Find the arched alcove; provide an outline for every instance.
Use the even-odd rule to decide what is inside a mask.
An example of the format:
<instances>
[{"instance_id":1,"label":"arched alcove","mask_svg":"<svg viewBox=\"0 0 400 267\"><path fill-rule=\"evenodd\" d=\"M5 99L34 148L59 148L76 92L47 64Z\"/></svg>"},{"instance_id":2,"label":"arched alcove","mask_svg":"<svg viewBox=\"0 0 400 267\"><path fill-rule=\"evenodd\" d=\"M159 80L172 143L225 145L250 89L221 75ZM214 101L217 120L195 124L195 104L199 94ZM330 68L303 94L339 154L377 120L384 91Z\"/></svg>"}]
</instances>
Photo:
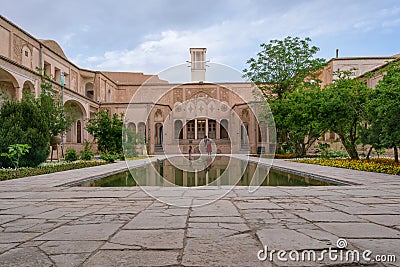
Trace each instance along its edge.
<instances>
[{"instance_id":1,"label":"arched alcove","mask_svg":"<svg viewBox=\"0 0 400 267\"><path fill-rule=\"evenodd\" d=\"M4 69L0 68L0 106L3 101L7 99L12 100L16 100L17 98L18 83L14 76L10 73Z\"/></svg>"},{"instance_id":2,"label":"arched alcove","mask_svg":"<svg viewBox=\"0 0 400 267\"><path fill-rule=\"evenodd\" d=\"M86 113L84 108L82 104L77 101L73 100L68 100L64 105L66 108L71 110L73 115L76 120L71 126L70 130L67 132L66 137L66 142L73 143L83 143L84 137L83 132L84 126L84 122L86 118Z\"/></svg>"}]
</instances>

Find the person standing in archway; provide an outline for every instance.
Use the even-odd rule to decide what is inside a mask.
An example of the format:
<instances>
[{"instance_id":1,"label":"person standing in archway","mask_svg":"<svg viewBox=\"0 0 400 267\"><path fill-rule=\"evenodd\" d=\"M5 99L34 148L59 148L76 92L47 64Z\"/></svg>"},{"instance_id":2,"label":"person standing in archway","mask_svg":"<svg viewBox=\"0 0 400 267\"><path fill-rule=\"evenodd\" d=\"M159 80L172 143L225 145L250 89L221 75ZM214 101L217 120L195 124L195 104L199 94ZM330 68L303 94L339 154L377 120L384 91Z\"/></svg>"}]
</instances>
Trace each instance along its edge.
<instances>
[{"instance_id":1,"label":"person standing in archway","mask_svg":"<svg viewBox=\"0 0 400 267\"><path fill-rule=\"evenodd\" d=\"M189 160L192 160L192 146L189 146L188 155L189 153Z\"/></svg>"},{"instance_id":2,"label":"person standing in archway","mask_svg":"<svg viewBox=\"0 0 400 267\"><path fill-rule=\"evenodd\" d=\"M210 139L206 136L205 135L204 142L206 147L206 151L208 155L211 155L212 151L212 143Z\"/></svg>"}]
</instances>

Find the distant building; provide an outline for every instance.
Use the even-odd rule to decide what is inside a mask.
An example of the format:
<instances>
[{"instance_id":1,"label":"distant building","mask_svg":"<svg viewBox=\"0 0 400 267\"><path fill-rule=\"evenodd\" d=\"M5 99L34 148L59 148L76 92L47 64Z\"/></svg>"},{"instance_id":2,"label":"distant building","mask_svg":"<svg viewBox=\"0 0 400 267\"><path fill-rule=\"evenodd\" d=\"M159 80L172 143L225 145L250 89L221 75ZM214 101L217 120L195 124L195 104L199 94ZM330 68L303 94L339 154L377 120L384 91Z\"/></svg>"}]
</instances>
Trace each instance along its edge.
<instances>
[{"instance_id":1,"label":"distant building","mask_svg":"<svg viewBox=\"0 0 400 267\"><path fill-rule=\"evenodd\" d=\"M339 57L333 58L329 60L327 65L322 71L319 78L322 80L322 86L327 84L332 83L335 78L334 73L339 70L344 71L350 71L353 73L353 77L358 77L375 69L395 59L400 57L400 54L390 56L383 56L361 57Z\"/></svg>"},{"instance_id":2,"label":"distant building","mask_svg":"<svg viewBox=\"0 0 400 267\"><path fill-rule=\"evenodd\" d=\"M274 145L261 142L261 130L265 136L269 132L265 124L261 129L249 105L255 105L251 83L236 82L214 84L206 82L206 48L191 48L191 82L183 84L172 84L153 75L146 75L142 73L94 71L80 68L68 60L60 46L53 40L39 40L3 17L0 17L0 90L11 99L21 99L24 90L29 90L37 96L40 94L40 77L36 68L42 68L45 74L54 79L53 90L61 92L61 72L65 74L64 105L74 107L78 114L78 119L65 136L65 146L80 150L85 139L92 139L85 129L85 121L100 109L108 109L112 113L125 113L132 97L140 87L145 88L140 103L135 103L134 116L127 114L126 126L146 138L147 144L138 150L143 151L147 146L149 154L162 153L166 150L186 153L191 145L194 149L194 153L198 152L199 143L206 136L212 139L216 147L214 152L223 153L252 153L273 151ZM167 118L169 123L163 127ZM173 109L174 118L170 114Z\"/></svg>"},{"instance_id":3,"label":"distant building","mask_svg":"<svg viewBox=\"0 0 400 267\"><path fill-rule=\"evenodd\" d=\"M324 86L333 82L336 77L335 72L339 71L349 71L353 74L351 76L355 78L358 77L363 77L367 84L369 88L374 88L380 79L382 79L382 75L373 75L367 78L365 75L374 71L386 65L390 62L399 58L400 58L400 53L392 56L383 56L361 57L339 57L333 58L329 60L327 66L320 72L319 79L322 81L321 86ZM337 144L333 148L338 150L340 143L339 138L336 134L332 132L328 132L323 135L320 139L322 141L331 142L331 143L335 142Z\"/></svg>"},{"instance_id":4,"label":"distant building","mask_svg":"<svg viewBox=\"0 0 400 267\"><path fill-rule=\"evenodd\" d=\"M251 83L237 82L209 83L206 79L206 48L190 48L191 81L184 84L173 84L154 75L146 75L142 73L97 71L84 69L72 63L65 55L61 47L54 40L39 40L0 15L0 92L12 99L21 99L24 91L28 90L38 96L40 92L40 76L37 68L44 70L44 74L54 79L53 88L56 93L61 91L61 73L65 75L64 105L75 108L79 117L64 138L65 146L82 150L84 139L93 140L85 129L86 120L102 109L108 109L112 113L126 113L129 106L126 116L125 126L138 133L146 139L147 144L140 147L138 151L144 151L147 147L149 155L166 152L187 153L190 145L194 148L194 153L198 152L199 144L206 135L212 139L217 153L272 153L276 147L272 141L274 132L270 125L262 121L257 121L257 104L252 93L253 87ZM324 84L331 83L334 78L334 71L338 69L345 70L356 69L355 75L360 76L383 65L400 55L385 57L332 58L321 72L320 77ZM142 94L139 102L129 105L134 94L140 89ZM328 141L335 139L335 135L328 133L321 139ZM380 77L367 81L372 88Z\"/></svg>"}]
</instances>

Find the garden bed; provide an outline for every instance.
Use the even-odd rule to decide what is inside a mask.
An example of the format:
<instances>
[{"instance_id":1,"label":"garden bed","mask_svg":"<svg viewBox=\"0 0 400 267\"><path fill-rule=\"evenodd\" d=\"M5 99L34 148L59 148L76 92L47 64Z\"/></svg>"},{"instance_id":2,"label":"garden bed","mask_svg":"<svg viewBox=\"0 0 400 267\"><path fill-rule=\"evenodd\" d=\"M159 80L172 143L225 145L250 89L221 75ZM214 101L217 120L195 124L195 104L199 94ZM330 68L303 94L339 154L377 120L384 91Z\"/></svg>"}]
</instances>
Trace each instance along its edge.
<instances>
[{"instance_id":1,"label":"garden bed","mask_svg":"<svg viewBox=\"0 0 400 267\"><path fill-rule=\"evenodd\" d=\"M285 153L287 154L251 154L248 156L257 157L267 158L284 159L292 159L307 158L311 158L318 157L318 155L310 154L308 154L302 157L300 157L297 155L289 153Z\"/></svg>"},{"instance_id":2,"label":"garden bed","mask_svg":"<svg viewBox=\"0 0 400 267\"><path fill-rule=\"evenodd\" d=\"M383 158L378 159L368 159L370 160L362 159L358 160L344 159L305 159L295 160L293 161L304 163L335 167L351 169L363 171L382 173L397 175L400 175L400 163L395 163L393 159Z\"/></svg>"},{"instance_id":3,"label":"garden bed","mask_svg":"<svg viewBox=\"0 0 400 267\"><path fill-rule=\"evenodd\" d=\"M36 168L28 167L22 167L17 169L13 169L9 168L9 169L0 168L0 180L7 180L25 177L58 172L75 169L97 166L107 164L109 164L104 161L95 160L91 161L81 161L67 162L47 163L43 163Z\"/></svg>"}]
</instances>

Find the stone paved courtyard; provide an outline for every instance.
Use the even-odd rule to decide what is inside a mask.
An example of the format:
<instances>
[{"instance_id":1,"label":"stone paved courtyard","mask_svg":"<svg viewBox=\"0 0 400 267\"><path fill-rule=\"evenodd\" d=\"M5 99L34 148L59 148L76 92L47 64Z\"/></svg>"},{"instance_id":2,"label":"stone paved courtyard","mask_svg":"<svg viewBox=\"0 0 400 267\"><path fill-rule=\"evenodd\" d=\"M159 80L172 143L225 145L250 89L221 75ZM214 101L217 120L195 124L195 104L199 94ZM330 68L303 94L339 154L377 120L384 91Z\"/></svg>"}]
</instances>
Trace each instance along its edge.
<instances>
[{"instance_id":1,"label":"stone paved courtyard","mask_svg":"<svg viewBox=\"0 0 400 267\"><path fill-rule=\"evenodd\" d=\"M188 208L180 208L166 205L153 199L137 187L125 188L92 188L68 187L60 185L87 177L119 171L127 167L124 162L78 170L0 182L0 266L294 266L337 265L342 264L328 259L321 262L283 262L274 257L274 262L258 260L257 253L266 244L269 249L298 250L313 249L320 251L335 246L338 238L345 238L348 243L347 249L371 250L374 254L395 254L398 262L385 264L385 266L400 266L400 177L275 160L274 165L283 168L313 173L358 184L349 186L309 187L263 187L251 194L246 187L238 187L223 198L207 206ZM147 160L139 160L131 164L142 165ZM374 262L371 266L384 266ZM220 190L211 188L207 190Z\"/></svg>"}]
</instances>

